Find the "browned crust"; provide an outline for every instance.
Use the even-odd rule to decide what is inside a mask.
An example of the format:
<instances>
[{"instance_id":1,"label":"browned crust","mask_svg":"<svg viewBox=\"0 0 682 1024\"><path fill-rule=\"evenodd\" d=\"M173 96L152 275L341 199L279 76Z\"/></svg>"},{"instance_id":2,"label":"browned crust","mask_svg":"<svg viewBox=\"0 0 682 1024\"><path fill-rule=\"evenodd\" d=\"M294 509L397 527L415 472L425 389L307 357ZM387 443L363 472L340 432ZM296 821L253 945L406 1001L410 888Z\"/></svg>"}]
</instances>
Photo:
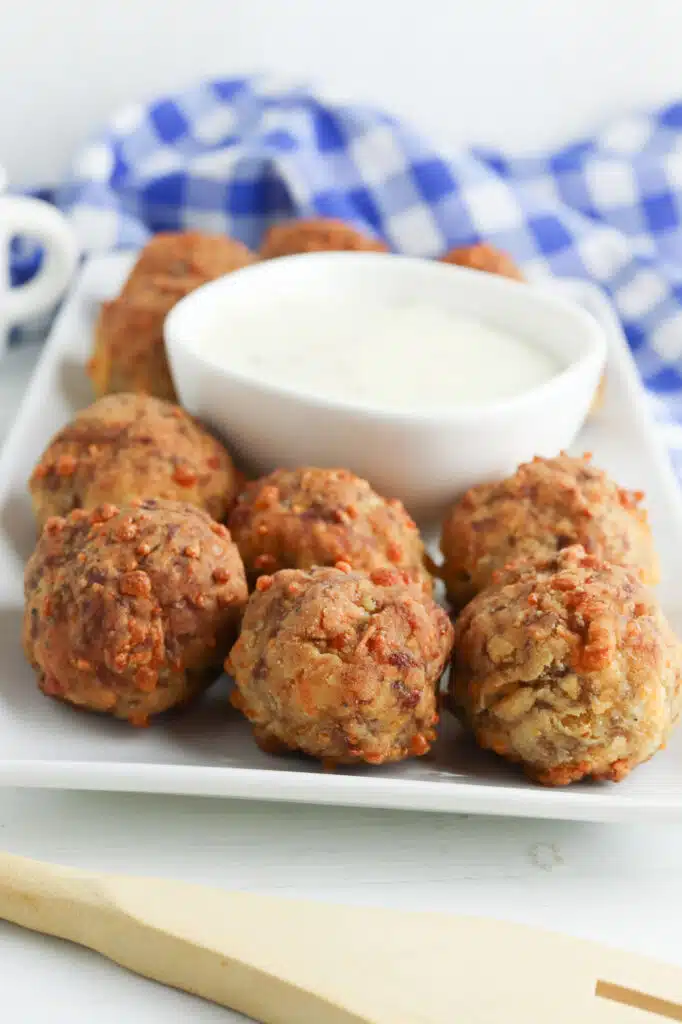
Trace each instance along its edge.
<instances>
[{"instance_id":1,"label":"browned crust","mask_svg":"<svg viewBox=\"0 0 682 1024\"><path fill-rule=\"evenodd\" d=\"M79 510L49 520L25 571L25 610L23 639L26 656L37 672L42 692L74 705L143 724L152 716L188 700L219 674L221 663L235 637L248 593L242 563L226 528L214 522L205 512L187 504L149 500L124 509L105 504L89 513Z\"/></svg>"},{"instance_id":2,"label":"browned crust","mask_svg":"<svg viewBox=\"0 0 682 1024\"><path fill-rule=\"evenodd\" d=\"M564 785L586 777L617 782L664 745L679 716L682 699L682 648L664 617L652 592L627 570L602 561L575 545L534 566L521 561L497 573L492 584L471 601L457 621L450 687L453 705L474 733L479 744L522 766L532 779L546 785Z\"/></svg>"},{"instance_id":3,"label":"browned crust","mask_svg":"<svg viewBox=\"0 0 682 1024\"><path fill-rule=\"evenodd\" d=\"M247 485L239 496L229 519L229 524L250 578L284 568L307 569L317 565L332 566L341 559L357 570L367 571L387 565L401 569L430 590L431 578L424 565L424 548L417 528L399 501L384 499L371 488L368 482L343 469L307 468L292 470L280 469Z\"/></svg>"},{"instance_id":4,"label":"browned crust","mask_svg":"<svg viewBox=\"0 0 682 1024\"><path fill-rule=\"evenodd\" d=\"M452 601L459 607L491 581L493 573L511 559L524 557L534 560L545 558L563 548L578 543L595 556L635 569L648 584L658 580L658 563L646 512L641 506L642 494L621 488L590 462L589 456L574 457L563 454L553 459L537 458L520 466L512 476L498 483L480 485L469 490L450 512L443 525L441 547L444 557L442 574Z\"/></svg>"},{"instance_id":5,"label":"browned crust","mask_svg":"<svg viewBox=\"0 0 682 1024\"><path fill-rule=\"evenodd\" d=\"M237 687L236 703L251 722L259 742L272 749L274 744L333 762L381 764L427 753L434 739L437 720L436 687L452 645L452 627L445 612L403 573L390 569L377 569L369 576L353 571L342 562L338 568L280 571L273 576L261 577L248 605L240 637L225 667L234 675Z\"/></svg>"},{"instance_id":6,"label":"browned crust","mask_svg":"<svg viewBox=\"0 0 682 1024\"><path fill-rule=\"evenodd\" d=\"M519 281L523 281L524 277L520 269L509 254L487 243L476 244L452 249L440 258L442 262L487 272Z\"/></svg>"},{"instance_id":7,"label":"browned crust","mask_svg":"<svg viewBox=\"0 0 682 1024\"><path fill-rule=\"evenodd\" d=\"M179 300L202 284L253 263L255 256L241 243L229 237L190 231L158 234L144 247L118 297L102 304L95 329L95 343L89 371L96 394L101 395L123 391L147 393L162 399L175 400L176 394L165 352L163 330L164 318Z\"/></svg>"},{"instance_id":8,"label":"browned crust","mask_svg":"<svg viewBox=\"0 0 682 1024\"><path fill-rule=\"evenodd\" d=\"M74 508L91 508L104 502L126 505L136 498L152 497L185 501L203 508L215 519L224 519L239 487L238 477L229 455L223 446L180 407L145 395L118 394L104 397L80 413L55 436L41 457L30 478L29 485L38 522L42 525L52 515L65 515Z\"/></svg>"},{"instance_id":9,"label":"browned crust","mask_svg":"<svg viewBox=\"0 0 682 1024\"><path fill-rule=\"evenodd\" d=\"M328 251L364 251L387 252L388 248L385 243L362 233L342 220L320 218L295 220L273 226L268 231L263 240L260 251L260 259L266 259L309 252Z\"/></svg>"}]
</instances>

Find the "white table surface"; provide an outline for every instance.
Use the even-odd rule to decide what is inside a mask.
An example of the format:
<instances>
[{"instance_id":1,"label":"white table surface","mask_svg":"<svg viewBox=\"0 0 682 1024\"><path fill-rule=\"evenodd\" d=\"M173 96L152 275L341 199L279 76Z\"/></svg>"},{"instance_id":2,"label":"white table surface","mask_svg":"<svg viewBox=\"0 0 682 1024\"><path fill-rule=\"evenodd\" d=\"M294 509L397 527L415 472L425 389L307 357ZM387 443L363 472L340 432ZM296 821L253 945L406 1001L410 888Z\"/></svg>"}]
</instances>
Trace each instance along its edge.
<instances>
[{"instance_id":1,"label":"white table surface","mask_svg":"<svg viewBox=\"0 0 682 1024\"><path fill-rule=\"evenodd\" d=\"M278 805L188 798L0 790L0 847L15 853L81 866L141 874L158 874L221 886L357 903L444 910L508 918L606 942L682 964L682 824L614 826ZM87 952L0 923L0 962L2 966L2 1020L12 1024L117 1024L126 1019L141 1024L173 1024L238 1021L238 1016L134 977ZM0 439L13 417L37 349L10 351L0 366Z\"/></svg>"}]
</instances>

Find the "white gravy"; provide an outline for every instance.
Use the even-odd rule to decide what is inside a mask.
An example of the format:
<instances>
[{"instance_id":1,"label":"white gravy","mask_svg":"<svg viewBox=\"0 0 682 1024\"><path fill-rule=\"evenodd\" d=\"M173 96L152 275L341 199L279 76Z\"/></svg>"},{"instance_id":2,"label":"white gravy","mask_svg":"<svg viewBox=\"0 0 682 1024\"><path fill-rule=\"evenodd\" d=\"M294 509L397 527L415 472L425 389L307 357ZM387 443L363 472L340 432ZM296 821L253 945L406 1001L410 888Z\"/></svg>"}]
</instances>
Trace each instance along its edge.
<instances>
[{"instance_id":1,"label":"white gravy","mask_svg":"<svg viewBox=\"0 0 682 1024\"><path fill-rule=\"evenodd\" d=\"M218 322L201 340L201 347L224 367L249 378L295 390L299 392L385 410L424 410L494 402L526 391L555 375L561 367L554 357L516 334L446 310L413 301L397 304L285 297L240 314L230 313L229 329Z\"/></svg>"}]
</instances>

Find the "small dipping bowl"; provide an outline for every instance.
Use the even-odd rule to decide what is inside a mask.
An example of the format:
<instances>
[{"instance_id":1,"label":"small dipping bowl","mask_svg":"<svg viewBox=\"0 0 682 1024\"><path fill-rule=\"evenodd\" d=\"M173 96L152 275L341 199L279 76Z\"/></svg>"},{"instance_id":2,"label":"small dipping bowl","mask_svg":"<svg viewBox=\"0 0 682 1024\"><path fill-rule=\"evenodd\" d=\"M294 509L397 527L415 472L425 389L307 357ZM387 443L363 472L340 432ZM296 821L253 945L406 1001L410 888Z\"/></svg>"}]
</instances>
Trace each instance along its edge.
<instances>
[{"instance_id":1,"label":"small dipping bowl","mask_svg":"<svg viewBox=\"0 0 682 1024\"><path fill-rule=\"evenodd\" d=\"M425 260L386 254L344 252L297 255L258 263L204 285L180 301L165 320L164 335L175 386L183 407L213 428L249 468L260 474L278 467L314 466L347 468L367 479L381 495L401 498L415 517L428 522L471 485L502 478L534 455L552 456L571 445L587 416L606 360L606 339L597 321L576 305L528 285L486 273ZM420 409L381 410L365 403L329 399L270 383L230 368L229 350L243 343L235 324L243 323L245 310L258 325L259 311L270 302L296 295L336 301L428 304L512 333L554 357L558 373L526 392L484 404L458 405L428 409L426 397ZM218 331L225 343L222 352L202 347L199 340Z\"/></svg>"}]
</instances>

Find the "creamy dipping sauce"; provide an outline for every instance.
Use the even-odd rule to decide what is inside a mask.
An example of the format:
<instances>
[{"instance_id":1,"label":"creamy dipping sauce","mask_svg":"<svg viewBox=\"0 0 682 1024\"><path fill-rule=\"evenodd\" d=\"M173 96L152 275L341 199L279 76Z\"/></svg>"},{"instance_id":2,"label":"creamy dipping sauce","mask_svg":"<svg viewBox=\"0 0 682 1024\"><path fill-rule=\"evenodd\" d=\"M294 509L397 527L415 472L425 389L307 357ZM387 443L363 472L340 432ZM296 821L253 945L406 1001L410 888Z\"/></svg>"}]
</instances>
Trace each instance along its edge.
<instances>
[{"instance_id":1,"label":"creamy dipping sauce","mask_svg":"<svg viewBox=\"0 0 682 1024\"><path fill-rule=\"evenodd\" d=\"M230 313L229 328L220 326L220 322L202 338L202 348L227 369L256 380L316 396L388 410L425 409L489 403L522 393L553 377L562 367L551 354L512 333L426 303L410 302L392 304L322 299L315 301L291 297L264 303L262 309Z\"/></svg>"}]
</instances>

